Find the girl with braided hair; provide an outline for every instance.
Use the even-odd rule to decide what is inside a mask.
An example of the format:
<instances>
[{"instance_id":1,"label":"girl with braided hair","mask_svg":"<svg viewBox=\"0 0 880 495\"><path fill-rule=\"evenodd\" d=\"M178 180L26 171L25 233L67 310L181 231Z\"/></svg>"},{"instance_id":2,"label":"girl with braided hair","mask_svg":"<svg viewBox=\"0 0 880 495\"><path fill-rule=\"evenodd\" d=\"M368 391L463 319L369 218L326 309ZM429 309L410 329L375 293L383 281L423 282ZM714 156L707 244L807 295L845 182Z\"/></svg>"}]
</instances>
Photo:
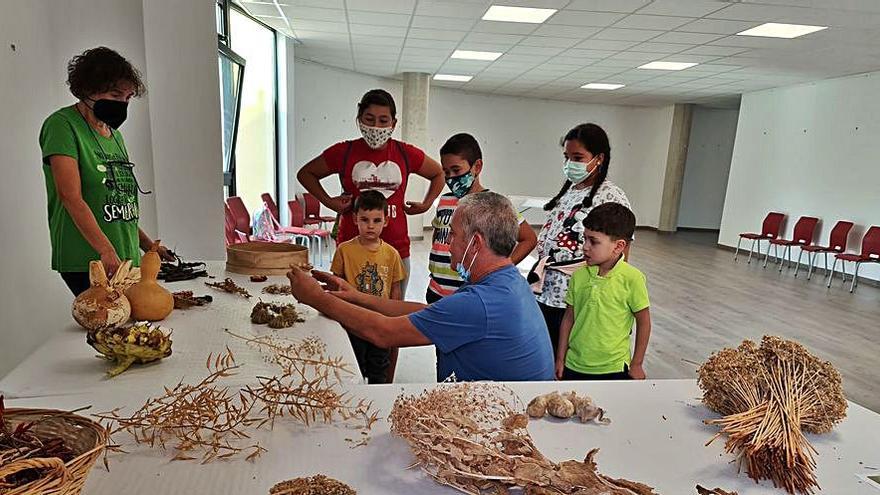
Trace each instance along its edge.
<instances>
[{"instance_id":1,"label":"girl with braided hair","mask_svg":"<svg viewBox=\"0 0 880 495\"><path fill-rule=\"evenodd\" d=\"M624 191L607 178L611 156L610 144L607 134L600 126L593 123L584 123L568 131L561 141L565 160L562 169L566 179L559 193L544 206L549 215L538 236L537 254L539 259L546 259L547 264L568 262L582 257L583 235L584 227L582 223L591 209L603 203L618 203L630 208L630 204ZM554 351L558 348L559 329L566 307L565 299L570 275L561 270L549 269L544 272L540 293L536 296L547 325Z\"/></svg>"}]
</instances>

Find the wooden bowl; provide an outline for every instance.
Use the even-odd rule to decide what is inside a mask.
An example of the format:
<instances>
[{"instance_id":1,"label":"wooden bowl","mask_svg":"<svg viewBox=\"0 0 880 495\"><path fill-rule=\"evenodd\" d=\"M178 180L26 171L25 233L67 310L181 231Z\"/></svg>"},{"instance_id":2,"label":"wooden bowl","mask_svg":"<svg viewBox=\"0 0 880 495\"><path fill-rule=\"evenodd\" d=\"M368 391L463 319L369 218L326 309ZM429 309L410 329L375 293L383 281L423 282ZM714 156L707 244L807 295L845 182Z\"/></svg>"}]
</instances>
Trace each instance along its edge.
<instances>
[{"instance_id":1,"label":"wooden bowl","mask_svg":"<svg viewBox=\"0 0 880 495\"><path fill-rule=\"evenodd\" d=\"M237 244L227 246L227 254L226 271L248 275L284 275L290 270L291 266L303 266L309 264L309 254L307 248L296 244L263 242L256 241Z\"/></svg>"}]
</instances>

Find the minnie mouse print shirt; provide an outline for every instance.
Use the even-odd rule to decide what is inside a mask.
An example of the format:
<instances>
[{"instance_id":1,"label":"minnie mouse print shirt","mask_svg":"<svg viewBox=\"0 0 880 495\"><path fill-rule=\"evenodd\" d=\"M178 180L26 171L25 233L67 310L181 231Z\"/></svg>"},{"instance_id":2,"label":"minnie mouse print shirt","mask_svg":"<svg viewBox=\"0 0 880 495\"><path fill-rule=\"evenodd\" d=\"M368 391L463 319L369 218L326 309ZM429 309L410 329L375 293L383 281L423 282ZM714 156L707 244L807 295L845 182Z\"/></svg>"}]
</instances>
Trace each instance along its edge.
<instances>
[{"instance_id":1,"label":"minnie mouse print shirt","mask_svg":"<svg viewBox=\"0 0 880 495\"><path fill-rule=\"evenodd\" d=\"M572 187L561 197L557 205L550 213L538 236L537 254L539 258L548 257L548 262L566 261L584 256L582 252L584 227L582 222L592 208L605 203L619 203L631 209L630 203L623 190L609 180L604 180L600 186L589 207L584 208L582 204L593 188L576 189ZM565 298L570 277L557 270L546 270L542 293L536 296L537 301L551 307L566 308Z\"/></svg>"}]
</instances>

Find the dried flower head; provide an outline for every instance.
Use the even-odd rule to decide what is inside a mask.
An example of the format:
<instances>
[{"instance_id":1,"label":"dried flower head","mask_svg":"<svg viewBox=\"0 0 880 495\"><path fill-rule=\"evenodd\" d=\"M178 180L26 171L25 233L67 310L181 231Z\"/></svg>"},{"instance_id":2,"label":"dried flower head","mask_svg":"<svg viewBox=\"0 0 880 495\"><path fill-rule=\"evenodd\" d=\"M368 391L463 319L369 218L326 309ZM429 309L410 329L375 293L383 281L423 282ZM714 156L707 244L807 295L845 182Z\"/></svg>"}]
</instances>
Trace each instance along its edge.
<instances>
[{"instance_id":1,"label":"dried flower head","mask_svg":"<svg viewBox=\"0 0 880 495\"><path fill-rule=\"evenodd\" d=\"M527 430L528 421L521 401L511 390L501 385L462 383L439 385L416 396L398 396L391 413L392 433L407 441L423 471L440 483L470 494L508 493L511 488L521 488L525 494L576 494L639 495L655 494L650 487L636 482L611 478L598 473L593 459L598 449L590 451L583 462L567 461L557 464L546 458L535 446Z\"/></svg>"}]
</instances>

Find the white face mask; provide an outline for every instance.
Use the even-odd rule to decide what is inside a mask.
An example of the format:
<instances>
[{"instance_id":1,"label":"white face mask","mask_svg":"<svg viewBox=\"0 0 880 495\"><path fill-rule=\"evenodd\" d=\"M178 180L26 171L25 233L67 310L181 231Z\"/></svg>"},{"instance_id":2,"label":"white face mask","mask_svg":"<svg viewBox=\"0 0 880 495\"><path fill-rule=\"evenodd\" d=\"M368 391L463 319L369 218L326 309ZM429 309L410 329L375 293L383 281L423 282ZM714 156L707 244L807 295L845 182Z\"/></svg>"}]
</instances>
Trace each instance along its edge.
<instances>
[{"instance_id":1,"label":"white face mask","mask_svg":"<svg viewBox=\"0 0 880 495\"><path fill-rule=\"evenodd\" d=\"M357 120L359 129L362 134L365 141L371 149L378 149L385 145L391 137L395 127L373 127L365 125L359 120Z\"/></svg>"}]
</instances>

